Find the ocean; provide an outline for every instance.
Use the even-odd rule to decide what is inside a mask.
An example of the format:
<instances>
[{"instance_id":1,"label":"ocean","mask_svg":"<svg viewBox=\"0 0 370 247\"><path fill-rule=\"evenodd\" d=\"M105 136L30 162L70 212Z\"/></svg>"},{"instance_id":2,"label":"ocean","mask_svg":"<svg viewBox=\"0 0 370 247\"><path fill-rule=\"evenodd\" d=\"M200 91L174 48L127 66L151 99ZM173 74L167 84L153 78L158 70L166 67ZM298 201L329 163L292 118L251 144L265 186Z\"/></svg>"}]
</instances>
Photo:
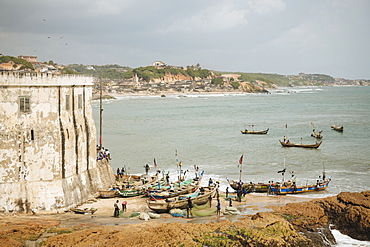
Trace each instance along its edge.
<instances>
[{"instance_id":1,"label":"ocean","mask_svg":"<svg viewBox=\"0 0 370 247\"><path fill-rule=\"evenodd\" d=\"M182 168L191 177L195 175L194 165L205 171L203 182L205 186L209 178L220 182L222 190L228 186L227 179L239 180L240 170L243 182L257 182L282 181L282 174L276 172L285 168L284 180L289 180L293 174L296 178L297 185L315 183L324 170L332 180L327 190L308 195L312 197L325 197L335 195L343 191L357 192L369 190L367 179L370 171L370 87L306 87L304 88L281 88L268 94L211 94L152 96L123 96L116 99L103 101L103 146L111 151L113 171L123 167L129 174L143 174L145 164L150 164L152 173L158 170L170 173L171 179L176 180L179 173L178 163L182 161ZM317 149L291 148L282 147L279 142L285 135L291 142L309 144L315 143L316 139L311 136L313 128L323 133L322 145ZM268 135L244 135L239 131L246 129L263 130L269 128ZM99 101L93 101L93 113L97 131L99 136ZM330 125L345 126L342 133L332 130ZM239 159L243 154L243 163L239 166ZM154 168L154 158L158 166Z\"/></svg>"}]
</instances>

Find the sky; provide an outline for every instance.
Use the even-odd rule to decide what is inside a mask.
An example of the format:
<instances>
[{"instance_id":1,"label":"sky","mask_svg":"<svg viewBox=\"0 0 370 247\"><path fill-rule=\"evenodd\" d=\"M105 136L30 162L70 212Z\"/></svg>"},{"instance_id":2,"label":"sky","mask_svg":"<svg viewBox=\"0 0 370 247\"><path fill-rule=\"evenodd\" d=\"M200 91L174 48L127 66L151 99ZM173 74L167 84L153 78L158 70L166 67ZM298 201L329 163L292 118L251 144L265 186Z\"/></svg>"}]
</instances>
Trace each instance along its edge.
<instances>
[{"instance_id":1,"label":"sky","mask_svg":"<svg viewBox=\"0 0 370 247\"><path fill-rule=\"evenodd\" d=\"M52 60L60 65L77 64L96 65L117 64L134 68L148 66L158 60L170 65L181 66L200 64L202 68L219 71L258 73L273 73L285 75L296 75L300 73L325 74L338 78L355 79L370 79L370 1L366 0L188 0L67 0L60 1L41 0L0 0L0 54L13 56L24 55L36 55L40 62Z\"/></svg>"}]
</instances>

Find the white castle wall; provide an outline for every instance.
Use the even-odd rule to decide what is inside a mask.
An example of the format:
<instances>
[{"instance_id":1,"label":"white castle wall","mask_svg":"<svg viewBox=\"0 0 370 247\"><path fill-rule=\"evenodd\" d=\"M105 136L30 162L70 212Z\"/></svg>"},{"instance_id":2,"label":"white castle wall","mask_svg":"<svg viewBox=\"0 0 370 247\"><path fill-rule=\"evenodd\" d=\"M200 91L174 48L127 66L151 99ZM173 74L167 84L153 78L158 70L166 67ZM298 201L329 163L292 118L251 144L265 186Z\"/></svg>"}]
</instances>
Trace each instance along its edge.
<instances>
[{"instance_id":1,"label":"white castle wall","mask_svg":"<svg viewBox=\"0 0 370 247\"><path fill-rule=\"evenodd\" d=\"M114 182L114 176L109 161L96 162L96 134L91 107L93 78L79 75L56 75L36 73L6 72L0 72L0 211L35 212L42 210L52 211L69 208L84 202L100 190L110 187ZM30 97L30 112L25 112L20 111L20 96Z\"/></svg>"}]
</instances>

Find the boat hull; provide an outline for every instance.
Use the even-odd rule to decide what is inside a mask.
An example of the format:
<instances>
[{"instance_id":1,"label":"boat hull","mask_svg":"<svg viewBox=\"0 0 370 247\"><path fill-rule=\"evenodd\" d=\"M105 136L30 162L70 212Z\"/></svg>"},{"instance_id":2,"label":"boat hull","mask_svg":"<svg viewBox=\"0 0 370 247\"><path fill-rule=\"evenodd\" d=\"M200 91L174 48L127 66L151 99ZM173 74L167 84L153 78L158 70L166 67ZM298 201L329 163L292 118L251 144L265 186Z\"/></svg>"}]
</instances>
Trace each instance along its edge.
<instances>
[{"instance_id":1,"label":"boat hull","mask_svg":"<svg viewBox=\"0 0 370 247\"><path fill-rule=\"evenodd\" d=\"M246 128L245 130L241 130L241 133L244 134L267 134L269 130L270 129L268 129L261 131L248 131Z\"/></svg>"},{"instance_id":2,"label":"boat hull","mask_svg":"<svg viewBox=\"0 0 370 247\"><path fill-rule=\"evenodd\" d=\"M280 144L284 147L293 147L310 148L319 148L322 142L322 141L319 142L315 144L301 144L293 143L286 141L280 141L279 139Z\"/></svg>"},{"instance_id":3,"label":"boat hull","mask_svg":"<svg viewBox=\"0 0 370 247\"><path fill-rule=\"evenodd\" d=\"M185 194L177 197L165 199L166 200L152 200L148 199L147 202L148 207L153 211L158 213L162 213L169 212L170 210L175 208L184 209L186 208L188 203L187 200L188 197L191 197L192 203L197 205L201 205L206 203L209 201L209 197L214 197L214 196L216 192L216 187L204 187L205 191L204 192L200 192L196 197L192 197L194 193L190 194Z\"/></svg>"},{"instance_id":4,"label":"boat hull","mask_svg":"<svg viewBox=\"0 0 370 247\"><path fill-rule=\"evenodd\" d=\"M295 187L291 186L290 187L284 186L274 186L270 185L270 189L272 193L279 195L294 194L304 193L311 192L315 192L323 190L325 190L328 186L330 182L330 180L328 180L322 183L305 186L299 186Z\"/></svg>"}]
</instances>

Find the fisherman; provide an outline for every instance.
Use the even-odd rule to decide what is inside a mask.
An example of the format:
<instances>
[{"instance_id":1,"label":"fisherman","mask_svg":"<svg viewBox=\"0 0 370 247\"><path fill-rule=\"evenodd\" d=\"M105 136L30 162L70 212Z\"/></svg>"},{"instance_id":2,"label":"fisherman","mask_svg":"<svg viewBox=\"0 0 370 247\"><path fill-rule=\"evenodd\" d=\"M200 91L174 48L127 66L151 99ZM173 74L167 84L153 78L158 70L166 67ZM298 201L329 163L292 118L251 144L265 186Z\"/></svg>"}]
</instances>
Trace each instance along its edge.
<instances>
[{"instance_id":1,"label":"fisherman","mask_svg":"<svg viewBox=\"0 0 370 247\"><path fill-rule=\"evenodd\" d=\"M213 182L212 178L210 178L208 184L209 187L213 186Z\"/></svg>"},{"instance_id":2,"label":"fisherman","mask_svg":"<svg viewBox=\"0 0 370 247\"><path fill-rule=\"evenodd\" d=\"M191 215L193 217L192 211L191 211L193 207L192 200L191 202L191 197L188 197L187 202L187 217L188 219Z\"/></svg>"},{"instance_id":3,"label":"fisherman","mask_svg":"<svg viewBox=\"0 0 370 247\"><path fill-rule=\"evenodd\" d=\"M229 187L227 187L226 190L226 198L228 198L229 194Z\"/></svg>"},{"instance_id":4,"label":"fisherman","mask_svg":"<svg viewBox=\"0 0 370 247\"><path fill-rule=\"evenodd\" d=\"M221 212L221 206L220 201L221 200L217 199L217 207L216 205L217 211L217 216L220 216Z\"/></svg>"},{"instance_id":5,"label":"fisherman","mask_svg":"<svg viewBox=\"0 0 370 247\"><path fill-rule=\"evenodd\" d=\"M170 192L174 192L174 186L172 182L170 185L170 189L169 190Z\"/></svg>"},{"instance_id":6,"label":"fisherman","mask_svg":"<svg viewBox=\"0 0 370 247\"><path fill-rule=\"evenodd\" d=\"M150 168L148 164L147 164L144 166L145 168L146 175L148 175L148 170L149 172Z\"/></svg>"},{"instance_id":7,"label":"fisherman","mask_svg":"<svg viewBox=\"0 0 370 247\"><path fill-rule=\"evenodd\" d=\"M229 207L232 207L232 200L233 199L229 198Z\"/></svg>"},{"instance_id":8,"label":"fisherman","mask_svg":"<svg viewBox=\"0 0 370 247\"><path fill-rule=\"evenodd\" d=\"M127 203L128 202L124 201L122 203L122 208L123 212L126 212L127 208Z\"/></svg>"},{"instance_id":9,"label":"fisherman","mask_svg":"<svg viewBox=\"0 0 370 247\"><path fill-rule=\"evenodd\" d=\"M121 169L121 175L124 175L125 174L125 170L123 166Z\"/></svg>"},{"instance_id":10,"label":"fisherman","mask_svg":"<svg viewBox=\"0 0 370 247\"><path fill-rule=\"evenodd\" d=\"M119 205L118 207L119 200L117 200L114 204L114 217L119 217Z\"/></svg>"}]
</instances>

